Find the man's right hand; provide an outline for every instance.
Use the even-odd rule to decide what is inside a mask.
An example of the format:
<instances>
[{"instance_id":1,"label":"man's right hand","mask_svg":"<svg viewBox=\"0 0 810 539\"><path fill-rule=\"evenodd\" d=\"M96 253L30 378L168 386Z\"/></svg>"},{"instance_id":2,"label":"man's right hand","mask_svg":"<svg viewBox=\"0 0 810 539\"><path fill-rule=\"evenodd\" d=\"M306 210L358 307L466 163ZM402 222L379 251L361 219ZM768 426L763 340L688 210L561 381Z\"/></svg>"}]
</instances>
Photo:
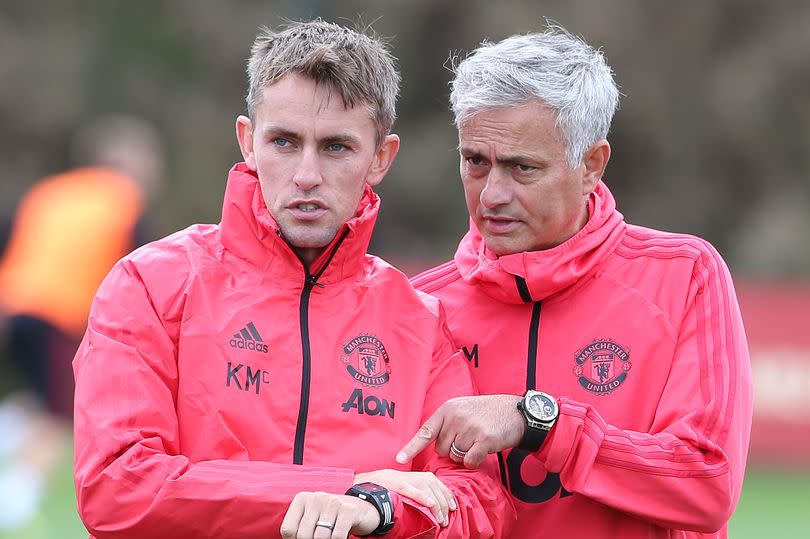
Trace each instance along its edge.
<instances>
[{"instance_id":1,"label":"man's right hand","mask_svg":"<svg viewBox=\"0 0 810 539\"><path fill-rule=\"evenodd\" d=\"M448 457L468 468L478 468L488 455L518 445L525 430L525 419L516 406L522 397L516 395L501 394L461 397L454 398L447 401L427 420L408 443L404 446L396 457L397 462L404 465L435 441L435 449L437 454ZM454 447L458 454L450 450Z\"/></svg>"},{"instance_id":2,"label":"man's right hand","mask_svg":"<svg viewBox=\"0 0 810 539\"><path fill-rule=\"evenodd\" d=\"M346 539L350 534L359 535L368 535L380 525L380 514L372 504L357 497L319 492L299 492L294 498L288 509L280 528L282 539Z\"/></svg>"}]
</instances>

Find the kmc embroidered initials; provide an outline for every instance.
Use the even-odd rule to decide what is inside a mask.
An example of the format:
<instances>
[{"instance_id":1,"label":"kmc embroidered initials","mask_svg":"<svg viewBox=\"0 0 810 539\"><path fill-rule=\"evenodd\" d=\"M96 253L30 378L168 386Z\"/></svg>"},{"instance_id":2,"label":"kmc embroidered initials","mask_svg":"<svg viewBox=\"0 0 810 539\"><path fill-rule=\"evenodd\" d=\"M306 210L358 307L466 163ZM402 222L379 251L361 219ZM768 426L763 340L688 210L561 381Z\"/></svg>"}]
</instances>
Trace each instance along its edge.
<instances>
[{"instance_id":1,"label":"kmc embroidered initials","mask_svg":"<svg viewBox=\"0 0 810 539\"><path fill-rule=\"evenodd\" d=\"M226 387L234 387L237 389L247 391L253 391L258 395L262 384L269 384L270 380L270 375L269 371L258 369L254 369L241 363L234 366L232 362L228 362L227 366Z\"/></svg>"}]
</instances>

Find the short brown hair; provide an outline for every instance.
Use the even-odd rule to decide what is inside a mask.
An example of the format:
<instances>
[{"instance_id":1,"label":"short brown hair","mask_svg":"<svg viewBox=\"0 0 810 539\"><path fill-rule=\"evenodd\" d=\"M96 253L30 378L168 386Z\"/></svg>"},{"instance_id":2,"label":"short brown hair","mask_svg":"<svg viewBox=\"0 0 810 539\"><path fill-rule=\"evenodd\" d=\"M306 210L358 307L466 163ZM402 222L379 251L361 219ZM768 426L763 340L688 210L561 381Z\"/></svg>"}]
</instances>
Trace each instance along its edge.
<instances>
[{"instance_id":1,"label":"short brown hair","mask_svg":"<svg viewBox=\"0 0 810 539\"><path fill-rule=\"evenodd\" d=\"M248 113L252 119L262 98L262 90L291 72L299 73L338 92L347 108L362 104L369 106L370 113L377 126L377 137L378 143L391 131L396 115L395 105L399 87L400 77L395 66L395 60L381 39L370 33L370 29L358 31L317 19L309 22L293 22L277 32L264 26L254 42L247 68L249 83L247 102Z\"/></svg>"}]
</instances>

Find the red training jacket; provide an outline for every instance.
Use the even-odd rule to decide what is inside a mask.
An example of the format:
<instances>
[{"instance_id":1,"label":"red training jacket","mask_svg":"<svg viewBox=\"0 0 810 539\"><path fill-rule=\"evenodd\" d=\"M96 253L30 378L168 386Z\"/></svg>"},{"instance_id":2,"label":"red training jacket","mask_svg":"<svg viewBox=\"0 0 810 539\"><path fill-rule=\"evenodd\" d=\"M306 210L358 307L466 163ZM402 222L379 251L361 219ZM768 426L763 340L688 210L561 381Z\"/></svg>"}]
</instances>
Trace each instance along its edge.
<instances>
[{"instance_id":1,"label":"red training jacket","mask_svg":"<svg viewBox=\"0 0 810 539\"><path fill-rule=\"evenodd\" d=\"M75 475L79 513L91 533L97 538L278 538L281 522L294 495L300 491L345 492L353 482L354 473L389 468L434 471L455 495L460 509L450 513L450 526L441 529L427 509L400 495L391 537L501 537L512 520L511 505L497 478L494 457L489 470L471 472L433 454L404 468L394 461L397 451L444 400L473 391L468 366L452 345L438 301L414 290L402 273L366 252L380 200L368 187L356 213L308 272L284 240L263 201L257 177L240 163L230 173L220 225L197 225L139 249L118 263L104 281L94 301L87 331L75 359Z\"/></svg>"},{"instance_id":2,"label":"red training jacket","mask_svg":"<svg viewBox=\"0 0 810 539\"><path fill-rule=\"evenodd\" d=\"M738 501L742 485L752 417L752 382L746 339L729 271L715 249L702 239L626 225L607 187L601 181L591 198L587 226L568 241L552 249L497 257L489 252L474 224L460 243L454 260L414 278L415 286L442 299L453 336L472 364L479 391L485 394L522 394L528 389L538 389L557 397L562 409L557 423L536 455L516 448L499 455L502 473L519 512L514 537L662 538L727 536L727 522Z\"/></svg>"}]
</instances>

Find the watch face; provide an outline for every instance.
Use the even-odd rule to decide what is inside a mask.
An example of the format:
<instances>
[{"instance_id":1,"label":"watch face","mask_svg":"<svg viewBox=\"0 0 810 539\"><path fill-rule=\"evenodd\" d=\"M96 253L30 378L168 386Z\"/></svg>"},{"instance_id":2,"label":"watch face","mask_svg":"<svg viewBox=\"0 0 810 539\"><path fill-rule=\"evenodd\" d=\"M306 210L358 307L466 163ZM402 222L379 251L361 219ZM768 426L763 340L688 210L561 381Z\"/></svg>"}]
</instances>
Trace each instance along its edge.
<instances>
[{"instance_id":1,"label":"watch face","mask_svg":"<svg viewBox=\"0 0 810 539\"><path fill-rule=\"evenodd\" d=\"M374 483L369 482L365 482L358 485L366 489L371 492L378 492L387 493L388 491L386 488Z\"/></svg>"},{"instance_id":2,"label":"watch face","mask_svg":"<svg viewBox=\"0 0 810 539\"><path fill-rule=\"evenodd\" d=\"M557 407L556 402L551 399L548 395L541 393L534 393L529 396L525 405L528 412L533 416L539 420L548 420L553 419L556 415L556 411Z\"/></svg>"}]
</instances>

